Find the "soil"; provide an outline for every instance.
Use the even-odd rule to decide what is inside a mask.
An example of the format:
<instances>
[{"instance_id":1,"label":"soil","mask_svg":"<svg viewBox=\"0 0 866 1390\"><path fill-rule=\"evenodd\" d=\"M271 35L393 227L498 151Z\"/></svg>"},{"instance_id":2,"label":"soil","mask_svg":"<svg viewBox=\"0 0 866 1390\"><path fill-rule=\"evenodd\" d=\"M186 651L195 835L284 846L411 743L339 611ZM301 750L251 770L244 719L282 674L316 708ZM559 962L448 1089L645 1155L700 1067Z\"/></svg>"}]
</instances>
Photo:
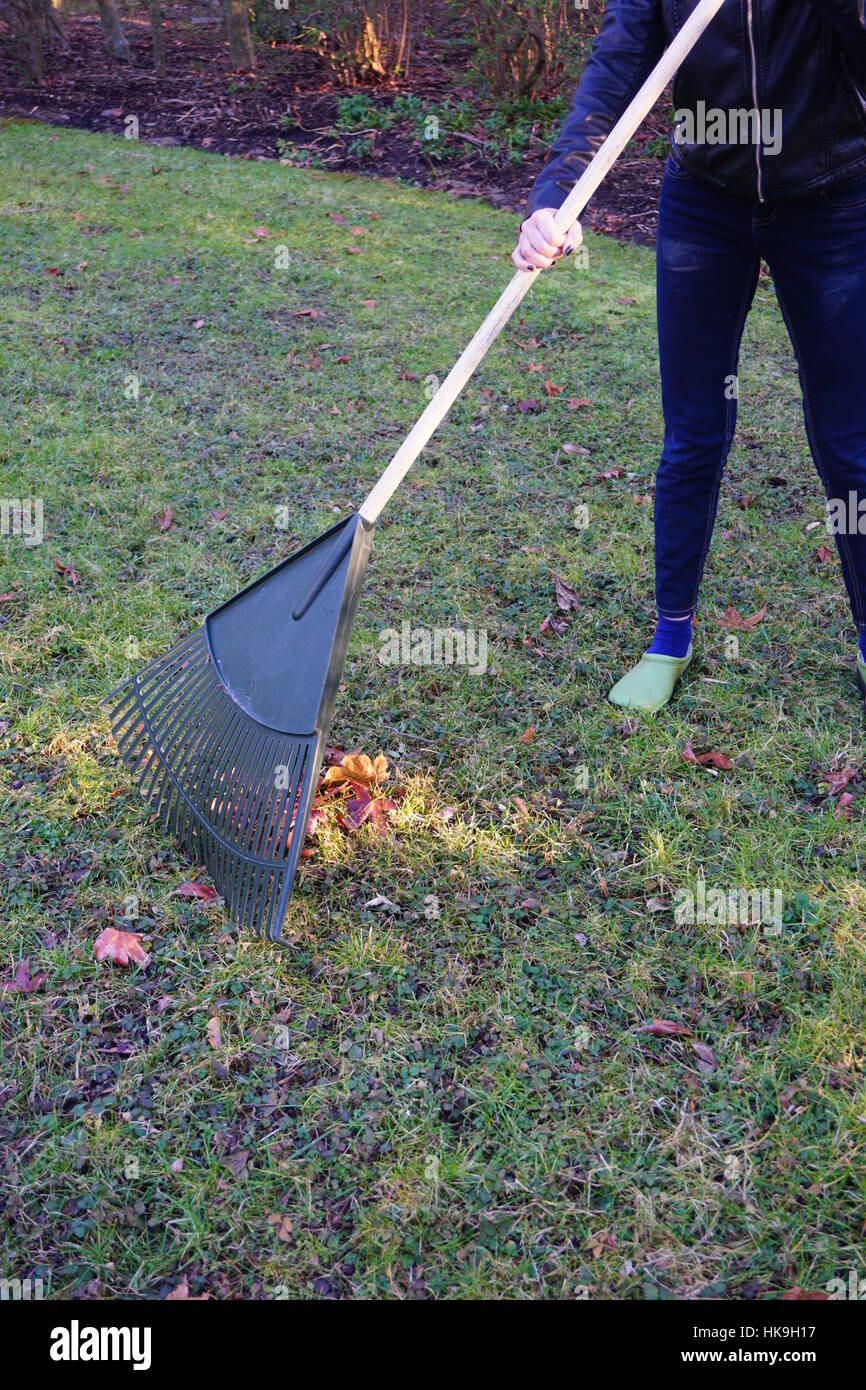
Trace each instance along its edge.
<instances>
[{"instance_id":1,"label":"soil","mask_svg":"<svg viewBox=\"0 0 866 1390\"><path fill-rule=\"evenodd\" d=\"M433 163L407 123L371 133L372 143L359 154L357 137L337 134L338 98L347 93L336 82L324 58L295 43L256 44L258 71L249 75L232 69L219 5L209 13L177 6L167 12L165 27L167 74L161 81L154 76L149 22L144 16L123 17L133 62L120 65L107 56L98 17L69 18L66 25L70 51L65 54L55 47L48 55L46 78L35 86L0 45L0 114L120 134L130 113L139 119L139 137L152 143L191 145L230 155L258 159L279 158L281 139L293 143L292 160L333 170L358 172L479 198L519 212L545 156L546 146L536 138L518 163L490 149L479 137L466 134L450 139L447 156ZM651 245L655 237L658 197L665 161L641 152L669 127L664 101L646 122L630 151L617 163L585 214L584 225L630 241ZM468 72L471 48L456 46L445 12L416 48L407 79L372 89L373 100L389 104L397 94L411 92L426 101L440 103L448 92L471 101L482 115L486 108L475 90L455 85L454 73Z\"/></svg>"}]
</instances>

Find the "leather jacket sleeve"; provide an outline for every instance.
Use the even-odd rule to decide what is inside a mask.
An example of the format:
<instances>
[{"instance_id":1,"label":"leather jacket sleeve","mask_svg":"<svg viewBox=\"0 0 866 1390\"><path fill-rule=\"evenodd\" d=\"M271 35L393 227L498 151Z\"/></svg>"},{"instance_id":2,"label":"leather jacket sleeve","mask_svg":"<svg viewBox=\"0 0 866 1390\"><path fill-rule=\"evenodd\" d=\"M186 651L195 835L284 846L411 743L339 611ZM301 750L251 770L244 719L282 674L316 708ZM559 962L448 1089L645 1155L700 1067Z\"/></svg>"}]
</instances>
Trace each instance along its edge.
<instances>
[{"instance_id":1,"label":"leather jacket sleeve","mask_svg":"<svg viewBox=\"0 0 866 1390\"><path fill-rule=\"evenodd\" d=\"M590 57L584 68L568 115L530 192L526 207L527 217L539 208L560 206L592 157L643 83L666 47L661 0L608 0L601 25ZM859 0L820 0L822 5L835 10L851 10L852 23Z\"/></svg>"},{"instance_id":2,"label":"leather jacket sleeve","mask_svg":"<svg viewBox=\"0 0 866 1390\"><path fill-rule=\"evenodd\" d=\"M858 64L866 65L866 8L863 0L810 0L808 1L839 39L844 52L854 59Z\"/></svg>"}]
</instances>

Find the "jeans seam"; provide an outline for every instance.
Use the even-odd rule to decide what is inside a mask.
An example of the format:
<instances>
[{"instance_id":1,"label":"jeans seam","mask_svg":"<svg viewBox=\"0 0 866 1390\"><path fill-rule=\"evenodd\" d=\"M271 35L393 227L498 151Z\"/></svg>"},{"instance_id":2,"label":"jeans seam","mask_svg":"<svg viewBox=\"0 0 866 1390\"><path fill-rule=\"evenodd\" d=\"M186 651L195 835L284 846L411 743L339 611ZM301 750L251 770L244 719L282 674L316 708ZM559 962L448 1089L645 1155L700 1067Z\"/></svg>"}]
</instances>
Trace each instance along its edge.
<instances>
[{"instance_id":1,"label":"jeans seam","mask_svg":"<svg viewBox=\"0 0 866 1390\"><path fill-rule=\"evenodd\" d=\"M728 401L725 424L725 436L715 484L708 509L706 530L692 600L692 612L696 606L701 582L714 527L723 472L733 441L733 420L735 397ZM747 283L732 347L731 360L729 364L729 375L734 374L738 362L745 322L760 272L760 260L756 271Z\"/></svg>"},{"instance_id":2,"label":"jeans seam","mask_svg":"<svg viewBox=\"0 0 866 1390\"><path fill-rule=\"evenodd\" d=\"M829 479L818 441L807 378L805 364L794 325L777 282L775 287L778 300L797 359L803 395L808 440L814 461L825 490L825 496L830 497ZM853 600L853 616L859 630L866 622L859 579L849 547L848 535L838 531L836 538L846 580L846 587Z\"/></svg>"}]
</instances>

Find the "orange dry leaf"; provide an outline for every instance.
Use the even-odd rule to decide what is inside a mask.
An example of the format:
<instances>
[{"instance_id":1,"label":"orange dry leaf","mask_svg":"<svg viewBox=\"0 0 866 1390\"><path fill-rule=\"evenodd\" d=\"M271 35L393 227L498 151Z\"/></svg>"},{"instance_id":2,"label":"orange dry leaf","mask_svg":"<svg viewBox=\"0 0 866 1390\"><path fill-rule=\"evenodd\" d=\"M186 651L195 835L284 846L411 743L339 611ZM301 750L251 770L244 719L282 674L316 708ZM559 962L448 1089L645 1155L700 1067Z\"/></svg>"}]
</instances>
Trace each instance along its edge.
<instances>
[{"instance_id":1,"label":"orange dry leaf","mask_svg":"<svg viewBox=\"0 0 866 1390\"><path fill-rule=\"evenodd\" d=\"M101 962L107 960L122 966L129 966L132 961L145 968L150 958L141 946L141 935L109 927L104 929L94 944L94 952L97 960Z\"/></svg>"},{"instance_id":2,"label":"orange dry leaf","mask_svg":"<svg viewBox=\"0 0 866 1390\"><path fill-rule=\"evenodd\" d=\"M387 780L388 766L386 758L380 753L374 760L364 753L356 752L343 755L340 762L329 767L322 781L322 786L338 783L353 783L363 788Z\"/></svg>"},{"instance_id":3,"label":"orange dry leaf","mask_svg":"<svg viewBox=\"0 0 866 1390\"><path fill-rule=\"evenodd\" d=\"M766 604L756 613L747 618L742 617L733 606L730 602L724 616L715 620L731 631L748 631L754 628L765 616L767 609Z\"/></svg>"},{"instance_id":4,"label":"orange dry leaf","mask_svg":"<svg viewBox=\"0 0 866 1390\"><path fill-rule=\"evenodd\" d=\"M213 1016L209 1020L206 1027L206 1035L209 1045L215 1050L220 1048L222 1044L220 1025L217 1017Z\"/></svg>"}]
</instances>

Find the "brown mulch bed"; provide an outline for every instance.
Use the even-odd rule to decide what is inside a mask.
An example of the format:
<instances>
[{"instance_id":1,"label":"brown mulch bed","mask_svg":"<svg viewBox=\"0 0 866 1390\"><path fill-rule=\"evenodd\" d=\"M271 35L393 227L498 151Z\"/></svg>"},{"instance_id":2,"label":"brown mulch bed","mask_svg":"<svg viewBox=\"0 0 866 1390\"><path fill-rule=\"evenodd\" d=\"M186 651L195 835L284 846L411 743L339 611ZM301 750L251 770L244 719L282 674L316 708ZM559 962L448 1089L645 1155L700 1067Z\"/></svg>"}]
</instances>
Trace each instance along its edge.
<instances>
[{"instance_id":1,"label":"brown mulch bed","mask_svg":"<svg viewBox=\"0 0 866 1390\"><path fill-rule=\"evenodd\" d=\"M126 115L138 116L141 139L154 143L191 145L241 157L271 159L280 157L279 140L291 140L297 158L314 160L317 167L400 179L464 196L479 197L519 213L546 151L538 139L520 162L509 161L468 135L440 161L432 162L406 125L376 132L369 152L359 156L350 137L335 133L340 89L322 58L294 44L257 45L258 71L252 75L232 71L221 19L175 6L165 27L167 77L159 82L153 74L149 24L144 17L125 16L124 25L132 53L132 64L118 65L105 54L98 18L80 17L66 21L71 53L50 52L45 82L36 87L0 48L0 114L122 134ZM655 237L658 195L665 161L640 153L667 125L662 107L648 120L630 152L619 161L584 216L585 225L631 241L650 245ZM425 101L441 103L447 92L455 93L454 73L467 70L470 50L441 45L429 33L414 55L408 80L376 88L373 99L387 102L399 92L411 92ZM478 103L478 93L457 87L456 95Z\"/></svg>"}]
</instances>

